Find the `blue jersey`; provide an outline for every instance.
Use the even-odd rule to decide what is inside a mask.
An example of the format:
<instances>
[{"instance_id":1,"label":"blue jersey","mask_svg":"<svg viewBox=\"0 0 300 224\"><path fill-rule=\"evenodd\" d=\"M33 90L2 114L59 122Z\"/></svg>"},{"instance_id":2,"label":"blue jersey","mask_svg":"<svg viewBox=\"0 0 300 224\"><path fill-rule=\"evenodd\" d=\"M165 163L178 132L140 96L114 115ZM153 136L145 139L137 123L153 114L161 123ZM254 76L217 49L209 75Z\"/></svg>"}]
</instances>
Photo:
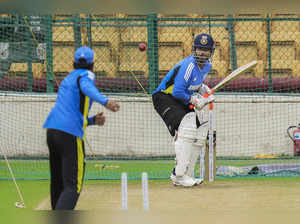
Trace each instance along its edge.
<instances>
[{"instance_id":1,"label":"blue jersey","mask_svg":"<svg viewBox=\"0 0 300 224\"><path fill-rule=\"evenodd\" d=\"M83 69L74 69L62 82L59 88L55 105L52 109L47 118L43 126L44 128L48 128L57 129L68 133L83 139L85 135L85 130L86 126L94 123L94 117L88 117L88 113L92 105L93 101L95 101L103 105L107 103L108 99L101 94L98 90L95 85L95 76L93 72Z\"/></svg>"},{"instance_id":2,"label":"blue jersey","mask_svg":"<svg viewBox=\"0 0 300 224\"><path fill-rule=\"evenodd\" d=\"M185 104L189 104L190 97L193 93L199 89L212 66L210 62L206 62L206 63L202 69L199 68L193 56L188 56L172 68L167 74L162 81L153 94L160 91L165 93L170 94L175 98L181 100Z\"/></svg>"}]
</instances>

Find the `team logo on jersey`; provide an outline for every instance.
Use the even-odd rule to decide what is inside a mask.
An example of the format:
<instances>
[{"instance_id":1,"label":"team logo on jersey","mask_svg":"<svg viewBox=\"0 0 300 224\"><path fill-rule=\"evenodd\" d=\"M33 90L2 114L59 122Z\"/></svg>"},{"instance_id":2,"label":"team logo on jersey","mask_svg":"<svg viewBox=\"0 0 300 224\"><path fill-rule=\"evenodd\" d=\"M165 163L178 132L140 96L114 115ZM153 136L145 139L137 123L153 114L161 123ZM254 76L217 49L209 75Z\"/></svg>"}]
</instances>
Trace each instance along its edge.
<instances>
[{"instance_id":1,"label":"team logo on jersey","mask_svg":"<svg viewBox=\"0 0 300 224\"><path fill-rule=\"evenodd\" d=\"M207 36L202 36L201 40L200 41L201 44L203 45L207 45L208 41L207 37L208 38Z\"/></svg>"}]
</instances>

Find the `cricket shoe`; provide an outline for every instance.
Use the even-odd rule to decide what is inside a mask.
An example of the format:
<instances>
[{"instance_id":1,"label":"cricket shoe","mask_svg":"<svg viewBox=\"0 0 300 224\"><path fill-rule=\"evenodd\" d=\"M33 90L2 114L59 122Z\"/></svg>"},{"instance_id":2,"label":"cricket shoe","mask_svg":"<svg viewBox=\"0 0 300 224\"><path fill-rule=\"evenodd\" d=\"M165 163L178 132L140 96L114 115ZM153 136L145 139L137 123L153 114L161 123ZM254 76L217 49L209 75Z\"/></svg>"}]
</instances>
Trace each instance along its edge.
<instances>
[{"instance_id":1,"label":"cricket shoe","mask_svg":"<svg viewBox=\"0 0 300 224\"><path fill-rule=\"evenodd\" d=\"M190 187L195 186L197 185L196 180L195 180L192 178L186 175L180 177L176 176L173 174L171 174L170 178L172 181L174 186L179 186Z\"/></svg>"},{"instance_id":2,"label":"cricket shoe","mask_svg":"<svg viewBox=\"0 0 300 224\"><path fill-rule=\"evenodd\" d=\"M195 186L198 186L202 184L203 183L203 179L197 178L193 178L195 181L196 182Z\"/></svg>"}]
</instances>

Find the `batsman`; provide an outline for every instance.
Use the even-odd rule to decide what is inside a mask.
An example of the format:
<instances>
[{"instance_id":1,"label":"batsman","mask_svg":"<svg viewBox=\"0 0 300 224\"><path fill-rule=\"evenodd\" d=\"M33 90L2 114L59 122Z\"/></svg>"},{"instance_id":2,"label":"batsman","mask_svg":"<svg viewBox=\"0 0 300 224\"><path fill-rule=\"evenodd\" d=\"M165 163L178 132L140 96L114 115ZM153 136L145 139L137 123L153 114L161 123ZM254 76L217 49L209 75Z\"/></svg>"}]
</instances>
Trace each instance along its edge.
<instances>
[{"instance_id":1,"label":"batsman","mask_svg":"<svg viewBox=\"0 0 300 224\"><path fill-rule=\"evenodd\" d=\"M153 104L155 109L163 120L170 133L174 138L175 153L176 157L175 162L175 168L171 174L170 178L175 186L191 187L202 184L203 180L195 178L194 173L195 166L201 150L205 146L208 129L208 122L203 120L199 115L204 107L215 100L209 87L203 83L212 66L212 58L215 50L213 38L209 34L203 33L195 37L192 48L192 55L185 58L177 64L168 72L152 95ZM189 106L194 105L196 111ZM209 94L208 98L203 96Z\"/></svg>"}]
</instances>

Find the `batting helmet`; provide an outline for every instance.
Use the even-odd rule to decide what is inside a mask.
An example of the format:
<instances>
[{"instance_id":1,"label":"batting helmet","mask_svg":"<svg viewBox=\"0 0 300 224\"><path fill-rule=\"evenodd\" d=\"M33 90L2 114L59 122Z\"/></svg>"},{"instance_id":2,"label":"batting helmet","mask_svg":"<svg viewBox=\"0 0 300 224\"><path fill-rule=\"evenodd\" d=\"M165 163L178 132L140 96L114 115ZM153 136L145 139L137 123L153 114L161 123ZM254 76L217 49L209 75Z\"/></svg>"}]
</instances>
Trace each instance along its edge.
<instances>
[{"instance_id":1,"label":"batting helmet","mask_svg":"<svg viewBox=\"0 0 300 224\"><path fill-rule=\"evenodd\" d=\"M198 63L202 64L206 62L208 60L212 61L212 57L214 53L215 48L215 44L213 39L211 36L211 35L204 33L197 35L195 39L194 40L193 47L193 51L194 57L197 62ZM203 56L199 55L196 53L196 49L204 50L207 51L209 50L211 54L209 55L211 56Z\"/></svg>"},{"instance_id":2,"label":"batting helmet","mask_svg":"<svg viewBox=\"0 0 300 224\"><path fill-rule=\"evenodd\" d=\"M213 38L212 39L211 35L204 33L197 35L195 39L194 40L193 48L197 48L208 49L212 51L213 51L215 47L214 48L214 44L215 46Z\"/></svg>"}]
</instances>

